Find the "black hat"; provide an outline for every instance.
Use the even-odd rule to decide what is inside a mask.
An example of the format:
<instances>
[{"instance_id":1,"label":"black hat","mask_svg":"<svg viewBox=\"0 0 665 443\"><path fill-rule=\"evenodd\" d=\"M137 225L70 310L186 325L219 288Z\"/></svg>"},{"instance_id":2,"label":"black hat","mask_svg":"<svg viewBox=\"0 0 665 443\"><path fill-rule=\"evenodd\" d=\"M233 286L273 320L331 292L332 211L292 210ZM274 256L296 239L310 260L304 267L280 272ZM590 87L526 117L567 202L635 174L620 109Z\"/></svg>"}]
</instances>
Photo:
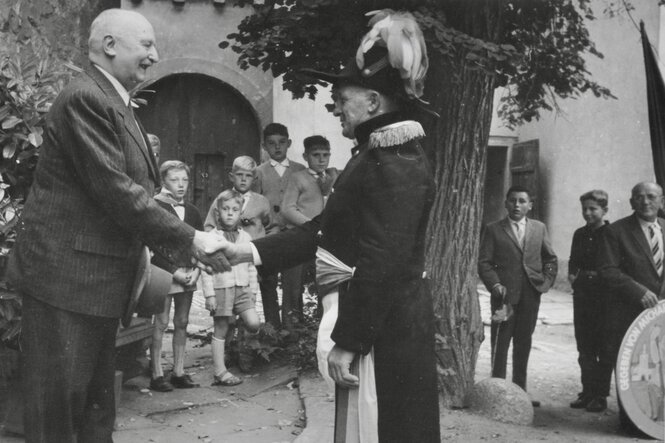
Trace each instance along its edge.
<instances>
[{"instance_id":1,"label":"black hat","mask_svg":"<svg viewBox=\"0 0 665 443\"><path fill-rule=\"evenodd\" d=\"M389 9L374 11L367 14L373 16L369 23L372 28L363 38L354 57L350 58L339 73L335 74L309 69L299 71L309 76L328 82L334 86L347 85L355 85L375 90L397 99L404 104L413 106L439 118L439 115L429 107L429 103L422 100L425 76L428 68L428 59L424 37L413 16L407 12L395 12Z\"/></svg>"}]
</instances>

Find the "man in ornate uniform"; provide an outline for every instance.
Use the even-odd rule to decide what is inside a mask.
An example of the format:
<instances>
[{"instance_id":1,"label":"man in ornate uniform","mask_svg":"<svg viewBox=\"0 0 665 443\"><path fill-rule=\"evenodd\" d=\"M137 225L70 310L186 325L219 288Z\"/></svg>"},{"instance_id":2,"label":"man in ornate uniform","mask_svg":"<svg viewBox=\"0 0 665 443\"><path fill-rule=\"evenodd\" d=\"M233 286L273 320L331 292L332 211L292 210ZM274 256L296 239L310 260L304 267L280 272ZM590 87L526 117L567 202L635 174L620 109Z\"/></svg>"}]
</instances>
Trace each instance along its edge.
<instances>
[{"instance_id":1,"label":"man in ornate uniform","mask_svg":"<svg viewBox=\"0 0 665 443\"><path fill-rule=\"evenodd\" d=\"M412 117L423 103L420 99L427 63L424 41L412 15L384 10L375 14L369 24L376 29L383 27L384 33L367 33L358 51L360 61L353 60L337 75L306 70L309 75L333 84L334 113L341 121L343 135L358 140L352 157L340 175L321 216L301 226L280 234L255 241L244 249L230 244L225 251L232 262L250 260L268 269L284 269L317 256L317 276L321 275L324 261L335 261L348 271L348 279L325 297L338 294L338 313L331 336L334 344L327 357L330 375L336 384L336 441L439 442L439 412L435 362L432 300L423 271L425 233L434 186L429 164L419 142L424 135L423 127ZM416 44L389 46L380 35L410 35ZM404 55L405 46L417 62L403 69L393 68L391 63ZM369 360L373 360L373 368L363 374ZM361 368L359 377L353 373L356 366ZM355 417L348 412L357 408ZM411 34L401 32L408 27Z\"/></svg>"}]
</instances>

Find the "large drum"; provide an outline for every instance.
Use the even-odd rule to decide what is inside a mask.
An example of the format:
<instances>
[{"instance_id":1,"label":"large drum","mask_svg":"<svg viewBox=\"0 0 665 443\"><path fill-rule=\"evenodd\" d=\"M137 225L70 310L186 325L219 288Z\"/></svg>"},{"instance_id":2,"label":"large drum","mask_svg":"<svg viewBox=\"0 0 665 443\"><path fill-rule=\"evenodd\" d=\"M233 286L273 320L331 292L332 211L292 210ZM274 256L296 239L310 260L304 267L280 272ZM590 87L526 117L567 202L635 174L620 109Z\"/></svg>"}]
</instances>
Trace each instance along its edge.
<instances>
[{"instance_id":1,"label":"large drum","mask_svg":"<svg viewBox=\"0 0 665 443\"><path fill-rule=\"evenodd\" d=\"M636 318L628 329L623 339L617 359L616 368L616 380L618 395L627 415L638 428L653 438L662 439L665 433L664 409L665 393L665 299L653 308L645 310Z\"/></svg>"}]
</instances>

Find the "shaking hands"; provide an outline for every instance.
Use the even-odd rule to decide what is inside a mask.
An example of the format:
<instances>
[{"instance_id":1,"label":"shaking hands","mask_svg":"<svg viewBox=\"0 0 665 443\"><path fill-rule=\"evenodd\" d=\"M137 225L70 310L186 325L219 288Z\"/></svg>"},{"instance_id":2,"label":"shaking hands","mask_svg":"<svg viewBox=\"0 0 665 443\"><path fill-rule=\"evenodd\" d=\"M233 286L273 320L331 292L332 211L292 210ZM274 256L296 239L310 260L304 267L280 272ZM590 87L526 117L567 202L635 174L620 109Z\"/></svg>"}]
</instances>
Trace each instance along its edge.
<instances>
[{"instance_id":1,"label":"shaking hands","mask_svg":"<svg viewBox=\"0 0 665 443\"><path fill-rule=\"evenodd\" d=\"M253 258L251 246L247 243L239 244L235 244L228 241L223 237L210 232L196 231L192 246L192 253L197 262L196 265L203 270L209 273L231 271L231 266L243 262L252 262Z\"/></svg>"}]
</instances>

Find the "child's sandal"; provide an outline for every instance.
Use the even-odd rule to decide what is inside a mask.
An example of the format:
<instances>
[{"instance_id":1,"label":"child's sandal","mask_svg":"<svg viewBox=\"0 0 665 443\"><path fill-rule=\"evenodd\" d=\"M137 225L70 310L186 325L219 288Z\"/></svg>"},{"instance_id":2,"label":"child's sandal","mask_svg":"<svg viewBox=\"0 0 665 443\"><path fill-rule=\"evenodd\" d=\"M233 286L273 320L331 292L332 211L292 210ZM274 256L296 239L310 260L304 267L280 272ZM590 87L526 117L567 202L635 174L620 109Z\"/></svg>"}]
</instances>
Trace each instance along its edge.
<instances>
[{"instance_id":1,"label":"child's sandal","mask_svg":"<svg viewBox=\"0 0 665 443\"><path fill-rule=\"evenodd\" d=\"M234 375L227 370L223 373L218 376L214 375L214 380L211 386L235 386L240 384L244 381L242 379ZM223 377L227 374L231 375L226 378Z\"/></svg>"}]
</instances>

